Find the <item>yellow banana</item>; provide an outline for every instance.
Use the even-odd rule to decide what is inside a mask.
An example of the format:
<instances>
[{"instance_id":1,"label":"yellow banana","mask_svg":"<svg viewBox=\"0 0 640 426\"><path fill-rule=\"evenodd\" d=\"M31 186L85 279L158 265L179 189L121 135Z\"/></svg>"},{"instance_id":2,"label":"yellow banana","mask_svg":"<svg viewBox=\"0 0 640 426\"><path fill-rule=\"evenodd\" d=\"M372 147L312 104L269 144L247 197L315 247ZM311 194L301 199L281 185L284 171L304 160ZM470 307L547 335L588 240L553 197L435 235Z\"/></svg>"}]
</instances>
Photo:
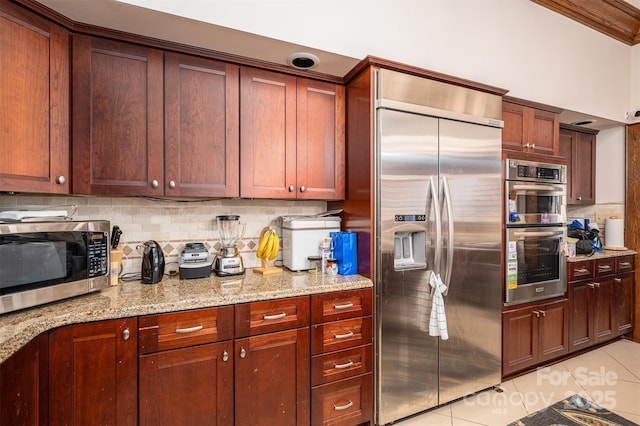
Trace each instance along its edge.
<instances>
[{"instance_id":1,"label":"yellow banana","mask_svg":"<svg viewBox=\"0 0 640 426\"><path fill-rule=\"evenodd\" d=\"M265 250L267 243L268 239L267 236L270 231L270 227L264 227L260 234L259 244L258 248L256 252L256 256L259 258L263 258L265 255Z\"/></svg>"},{"instance_id":2,"label":"yellow banana","mask_svg":"<svg viewBox=\"0 0 640 426\"><path fill-rule=\"evenodd\" d=\"M269 230L265 236L266 241L267 240L265 248L262 254L261 258L268 258L273 248L274 239L273 238L274 232Z\"/></svg>"},{"instance_id":3,"label":"yellow banana","mask_svg":"<svg viewBox=\"0 0 640 426\"><path fill-rule=\"evenodd\" d=\"M273 238L273 246L270 253L269 254L269 260L274 260L276 257L278 253L279 249L279 238L275 232L272 232Z\"/></svg>"}]
</instances>

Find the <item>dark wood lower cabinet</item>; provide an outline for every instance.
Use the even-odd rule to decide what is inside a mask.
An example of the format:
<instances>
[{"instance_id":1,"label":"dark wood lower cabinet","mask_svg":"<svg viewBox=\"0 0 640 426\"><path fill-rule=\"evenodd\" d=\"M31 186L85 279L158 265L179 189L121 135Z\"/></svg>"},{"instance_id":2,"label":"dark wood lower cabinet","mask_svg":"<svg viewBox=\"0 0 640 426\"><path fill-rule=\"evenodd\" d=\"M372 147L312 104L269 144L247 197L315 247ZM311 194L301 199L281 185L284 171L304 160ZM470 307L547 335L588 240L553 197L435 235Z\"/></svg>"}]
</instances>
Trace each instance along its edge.
<instances>
[{"instance_id":1,"label":"dark wood lower cabinet","mask_svg":"<svg viewBox=\"0 0 640 426\"><path fill-rule=\"evenodd\" d=\"M233 382L233 341L222 342L166 351L140 356L139 363L139 422L140 426L209 425L214 426L233 425L233 405L234 401Z\"/></svg>"},{"instance_id":2,"label":"dark wood lower cabinet","mask_svg":"<svg viewBox=\"0 0 640 426\"><path fill-rule=\"evenodd\" d=\"M0 365L0 425L14 426L12 425L35 426L48 424L48 368L49 364L48 353L48 333L43 333L26 345Z\"/></svg>"},{"instance_id":3,"label":"dark wood lower cabinet","mask_svg":"<svg viewBox=\"0 0 640 426\"><path fill-rule=\"evenodd\" d=\"M49 334L49 375L50 425L104 425L133 426L137 424L137 318L110 320L67 326L56 329Z\"/></svg>"},{"instance_id":4,"label":"dark wood lower cabinet","mask_svg":"<svg viewBox=\"0 0 640 426\"><path fill-rule=\"evenodd\" d=\"M503 358L502 363L504 376L530 367L542 362L568 354L568 320L569 304L567 298L557 301L511 309L503 313Z\"/></svg>"},{"instance_id":5,"label":"dark wood lower cabinet","mask_svg":"<svg viewBox=\"0 0 640 426\"><path fill-rule=\"evenodd\" d=\"M633 271L614 278L613 291L613 295L612 299L616 302L616 306L613 310L613 331L616 336L622 335L632 331L634 319L634 290L635 280Z\"/></svg>"},{"instance_id":6,"label":"dark wood lower cabinet","mask_svg":"<svg viewBox=\"0 0 640 426\"><path fill-rule=\"evenodd\" d=\"M309 328L305 327L243 338L235 339L235 425L242 426L304 425L309 423L310 413L310 349Z\"/></svg>"}]
</instances>

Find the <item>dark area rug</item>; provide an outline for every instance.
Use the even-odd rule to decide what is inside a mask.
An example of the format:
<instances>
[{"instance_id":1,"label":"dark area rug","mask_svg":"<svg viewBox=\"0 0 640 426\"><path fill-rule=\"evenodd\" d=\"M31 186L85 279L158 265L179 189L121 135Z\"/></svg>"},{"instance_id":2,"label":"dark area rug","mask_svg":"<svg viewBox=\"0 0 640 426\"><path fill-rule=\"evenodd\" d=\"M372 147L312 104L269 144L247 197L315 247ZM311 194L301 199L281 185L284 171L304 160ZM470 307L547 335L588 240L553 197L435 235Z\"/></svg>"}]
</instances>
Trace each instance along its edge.
<instances>
[{"instance_id":1,"label":"dark area rug","mask_svg":"<svg viewBox=\"0 0 640 426\"><path fill-rule=\"evenodd\" d=\"M638 424L630 421L604 408L577 395L574 395L553 405L507 425L509 426L577 426L639 426Z\"/></svg>"}]
</instances>

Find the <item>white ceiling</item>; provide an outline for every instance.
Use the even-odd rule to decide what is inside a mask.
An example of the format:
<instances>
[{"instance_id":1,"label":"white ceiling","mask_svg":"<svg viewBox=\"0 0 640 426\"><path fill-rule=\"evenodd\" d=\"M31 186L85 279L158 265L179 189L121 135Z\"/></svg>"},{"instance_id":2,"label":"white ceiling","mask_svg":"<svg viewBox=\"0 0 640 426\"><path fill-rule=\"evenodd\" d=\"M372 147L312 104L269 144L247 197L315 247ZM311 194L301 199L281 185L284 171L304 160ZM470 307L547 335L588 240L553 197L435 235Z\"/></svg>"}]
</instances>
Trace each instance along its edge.
<instances>
[{"instance_id":1,"label":"white ceiling","mask_svg":"<svg viewBox=\"0 0 640 426\"><path fill-rule=\"evenodd\" d=\"M200 10L210 12L216 5L215 1L195 0L168 1L154 0L37 0L42 4L75 21L188 45L276 64L287 65L287 57L294 52L309 52L320 58L320 62L312 71L324 74L342 77L363 58L354 58L305 46L213 24L196 18L206 19L207 12L195 17L179 16L140 6L152 6L157 9ZM620 126L624 123L587 115L574 111L565 110L560 117L562 123L573 123L577 121L593 120L592 124L583 126L600 130ZM640 6L640 0L626 0L636 6Z\"/></svg>"}]
</instances>

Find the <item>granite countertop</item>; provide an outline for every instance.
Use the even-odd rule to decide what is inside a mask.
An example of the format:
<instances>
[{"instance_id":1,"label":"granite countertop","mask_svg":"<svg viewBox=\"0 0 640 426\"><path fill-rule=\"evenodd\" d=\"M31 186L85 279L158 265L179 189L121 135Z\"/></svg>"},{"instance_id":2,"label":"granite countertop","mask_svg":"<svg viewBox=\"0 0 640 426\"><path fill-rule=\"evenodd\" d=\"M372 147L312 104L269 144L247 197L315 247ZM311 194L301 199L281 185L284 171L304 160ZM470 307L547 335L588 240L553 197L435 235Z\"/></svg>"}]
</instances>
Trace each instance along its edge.
<instances>
[{"instance_id":1,"label":"granite countertop","mask_svg":"<svg viewBox=\"0 0 640 426\"><path fill-rule=\"evenodd\" d=\"M37 307L0 315L0 362L5 360L24 345L43 332L60 326L100 320L121 318L218 306L240 303L371 287L373 283L368 278L358 275L341 276L316 275L303 272L296 273L285 271L279 274L265 275L258 274L249 269L243 275L228 277L218 277L213 274L208 278L187 280L181 280L176 277L166 277L159 283L151 285L134 282L121 282L116 286L107 288L97 292Z\"/></svg>"},{"instance_id":2,"label":"granite countertop","mask_svg":"<svg viewBox=\"0 0 640 426\"><path fill-rule=\"evenodd\" d=\"M621 256L634 255L638 253L633 250L606 250L606 249L601 252L597 252L591 256L583 255L577 255L573 257L568 257L566 262L575 262L587 260L591 260L603 258L617 257Z\"/></svg>"}]
</instances>

